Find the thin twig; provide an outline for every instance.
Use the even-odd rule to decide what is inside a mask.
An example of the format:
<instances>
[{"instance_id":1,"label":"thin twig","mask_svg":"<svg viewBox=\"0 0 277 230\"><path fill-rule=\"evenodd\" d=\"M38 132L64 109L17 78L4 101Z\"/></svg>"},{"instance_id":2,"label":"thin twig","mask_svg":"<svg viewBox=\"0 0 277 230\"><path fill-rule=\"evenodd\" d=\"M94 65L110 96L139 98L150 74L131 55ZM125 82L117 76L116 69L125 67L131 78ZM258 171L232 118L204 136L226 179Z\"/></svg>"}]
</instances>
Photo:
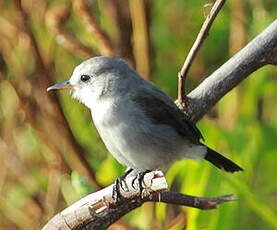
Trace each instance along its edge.
<instances>
[{"instance_id":1,"label":"thin twig","mask_svg":"<svg viewBox=\"0 0 277 230\"><path fill-rule=\"evenodd\" d=\"M195 57L203 42L206 38L208 35L209 30L217 15L224 4L226 0L217 0L214 4L209 14L206 18L200 30L194 43L187 56L182 68L178 74L178 105L182 108L185 106L186 100L185 83L188 71L189 71L190 67L192 64Z\"/></svg>"},{"instance_id":2,"label":"thin twig","mask_svg":"<svg viewBox=\"0 0 277 230\"><path fill-rule=\"evenodd\" d=\"M80 15L84 23L86 29L92 36L96 38L99 43L100 48L100 52L104 55L109 56L115 56L116 54L111 41L107 34L104 31L98 23L96 19L93 15L89 8L87 0L72 0L73 4L75 8Z\"/></svg>"},{"instance_id":3,"label":"thin twig","mask_svg":"<svg viewBox=\"0 0 277 230\"><path fill-rule=\"evenodd\" d=\"M226 202L239 200L231 195L227 195L215 197L201 197L191 196L172 191L163 191L161 192L156 192L154 193L150 196L143 200L157 202L162 202L170 204L180 205L187 206L199 209L206 210L214 209L220 204Z\"/></svg>"}]
</instances>

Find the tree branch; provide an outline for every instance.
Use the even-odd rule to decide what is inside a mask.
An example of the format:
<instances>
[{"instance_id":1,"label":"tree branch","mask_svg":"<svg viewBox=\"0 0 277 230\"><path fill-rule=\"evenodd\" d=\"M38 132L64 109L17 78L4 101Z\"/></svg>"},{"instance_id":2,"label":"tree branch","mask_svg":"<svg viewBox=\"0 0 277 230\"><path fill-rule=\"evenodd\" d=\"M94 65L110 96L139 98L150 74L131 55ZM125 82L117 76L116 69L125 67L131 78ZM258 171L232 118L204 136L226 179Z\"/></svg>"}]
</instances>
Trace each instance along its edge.
<instances>
[{"instance_id":1,"label":"tree branch","mask_svg":"<svg viewBox=\"0 0 277 230\"><path fill-rule=\"evenodd\" d=\"M209 209L216 208L217 205L227 201L232 201L237 200L230 196L224 196L209 198L189 196L170 191L164 191L167 187L164 177L159 171L147 173L144 180L145 184L141 198L137 184L138 183L135 179L135 188L131 186L133 178L127 177L126 181L128 189L120 190L125 199L120 203L115 201L112 196L113 185L85 197L52 218L42 230L55 229L105 229L111 224L127 213L148 201L162 202L179 205L183 205L203 209ZM215 103L229 91L237 85L250 74L261 67L267 64L277 64L277 19L266 29L245 47L204 81L188 95L187 106L184 108L184 112L189 119L195 122L199 120Z\"/></svg>"},{"instance_id":2,"label":"tree branch","mask_svg":"<svg viewBox=\"0 0 277 230\"><path fill-rule=\"evenodd\" d=\"M202 118L224 95L230 91L253 72L267 64L277 65L277 20L276 20L246 46L219 68L211 75L207 78L187 96L186 107L184 111L188 119L194 122L196 122Z\"/></svg>"},{"instance_id":3,"label":"tree branch","mask_svg":"<svg viewBox=\"0 0 277 230\"><path fill-rule=\"evenodd\" d=\"M105 229L110 225L127 213L148 201L161 202L172 204L183 205L201 209L214 209L219 204L224 202L238 200L230 195L211 198L206 198L190 196L171 191L165 191L167 188L166 180L161 171L153 171L145 175L142 194L140 194L139 183L137 177L126 177L126 186L123 188L119 188L121 193L124 198L124 201L116 201L113 196L113 185L105 188L95 193L89 195L76 202L50 220L47 225L44 226L43 230L58 229L63 230L72 229L78 229L82 228L87 229L99 229L97 230ZM134 180L134 186L132 185Z\"/></svg>"}]
</instances>

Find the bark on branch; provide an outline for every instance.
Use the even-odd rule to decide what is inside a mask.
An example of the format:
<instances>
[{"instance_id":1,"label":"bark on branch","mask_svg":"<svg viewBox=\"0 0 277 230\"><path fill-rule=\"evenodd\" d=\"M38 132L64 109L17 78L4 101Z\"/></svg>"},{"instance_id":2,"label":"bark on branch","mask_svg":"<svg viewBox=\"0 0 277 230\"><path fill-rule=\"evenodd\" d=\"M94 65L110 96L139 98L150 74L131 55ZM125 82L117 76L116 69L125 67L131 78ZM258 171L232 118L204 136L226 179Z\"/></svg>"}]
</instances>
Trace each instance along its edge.
<instances>
[{"instance_id":1,"label":"bark on branch","mask_svg":"<svg viewBox=\"0 0 277 230\"><path fill-rule=\"evenodd\" d=\"M43 230L58 229L62 230L77 229L96 229L98 230L105 229L110 225L127 213L148 201L157 202L162 202L172 204L188 206L205 210L210 209L214 209L219 204L229 201L233 201L237 199L229 195L225 196L207 198L190 196L171 191L165 191L168 187L165 179L161 171L153 171L146 174L144 178L143 189L142 194L140 194L138 179L130 176L126 178L126 184L120 191L125 200L118 202L113 196L113 185L112 185L85 197L70 206L54 217L44 226Z\"/></svg>"},{"instance_id":2,"label":"bark on branch","mask_svg":"<svg viewBox=\"0 0 277 230\"><path fill-rule=\"evenodd\" d=\"M122 190L122 193L125 198L123 202L119 203L114 201L112 197L112 193L113 185L105 188L82 199L55 216L45 226L42 230L55 229L104 229L130 211L148 201L162 202L193 207L203 209L211 209L223 202L236 200L230 196L224 196L212 198L205 198L189 196L170 191L164 191L167 187L165 180L160 172L151 172L146 175L143 193L143 198L139 194L139 190L136 185L132 190L131 182L132 178L128 178L127 183L128 190ZM267 64L277 65L277 19L274 22L244 48L223 65L210 76L204 80L201 84L188 95L186 106L183 111L189 119L195 122L205 115L214 104L227 93L253 72L258 69Z\"/></svg>"},{"instance_id":3,"label":"bark on branch","mask_svg":"<svg viewBox=\"0 0 277 230\"><path fill-rule=\"evenodd\" d=\"M202 118L223 96L231 90L252 73L263 66L268 64L277 65L277 20L276 20L235 55L208 77L197 87L187 95L186 107L184 111L188 119L194 122L196 122Z\"/></svg>"}]
</instances>

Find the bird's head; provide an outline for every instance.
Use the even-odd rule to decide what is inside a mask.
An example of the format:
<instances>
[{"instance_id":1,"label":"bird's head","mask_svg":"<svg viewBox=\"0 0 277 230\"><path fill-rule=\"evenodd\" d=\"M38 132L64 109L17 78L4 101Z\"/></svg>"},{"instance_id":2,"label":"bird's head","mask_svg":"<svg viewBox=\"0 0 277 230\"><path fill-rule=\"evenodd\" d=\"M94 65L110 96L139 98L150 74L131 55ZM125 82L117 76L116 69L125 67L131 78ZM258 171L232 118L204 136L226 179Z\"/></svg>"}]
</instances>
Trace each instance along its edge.
<instances>
[{"instance_id":1,"label":"bird's head","mask_svg":"<svg viewBox=\"0 0 277 230\"><path fill-rule=\"evenodd\" d=\"M121 59L101 56L91 58L83 62L75 68L71 77L68 81L57 83L47 88L47 91L69 89L71 90L72 97L78 100L90 108L92 107L91 104L95 100L102 96L108 95L112 95L116 91L120 90L128 78L133 75L134 71L130 68L126 62Z\"/></svg>"}]
</instances>

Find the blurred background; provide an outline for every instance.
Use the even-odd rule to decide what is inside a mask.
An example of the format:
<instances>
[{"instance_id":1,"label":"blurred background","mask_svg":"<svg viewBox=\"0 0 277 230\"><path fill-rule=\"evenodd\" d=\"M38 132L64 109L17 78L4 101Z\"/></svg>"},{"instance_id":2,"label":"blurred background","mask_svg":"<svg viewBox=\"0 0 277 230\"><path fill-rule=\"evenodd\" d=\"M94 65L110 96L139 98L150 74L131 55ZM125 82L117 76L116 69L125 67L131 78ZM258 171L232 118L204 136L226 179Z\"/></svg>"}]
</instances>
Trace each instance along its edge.
<instances>
[{"instance_id":1,"label":"blurred background","mask_svg":"<svg viewBox=\"0 0 277 230\"><path fill-rule=\"evenodd\" d=\"M177 98L177 74L206 16L211 8L212 1L198 0L93 0L71 0L0 0L0 7L0 229L40 229L52 216L83 196L104 186L111 184L124 170L108 153L101 141L92 123L88 109L71 99L68 92L47 93L46 88L53 83L68 79L74 67L87 58L97 55L113 55L122 57L132 65L148 80L153 82L173 98ZM222 153L236 162L246 170L242 173L227 174L204 162L180 161L173 165L167 173L167 178L173 189L188 194L203 196L215 196L231 193L240 198L239 202L227 203L212 211L202 211L190 208L148 203L132 212L113 225L109 229L168 229L208 230L221 229L268 230L277 229L277 153L277 91L276 84L277 67L266 66L256 72L222 99L198 124L206 140L206 144ZM195 87L272 22L277 16L277 0L231 0L226 3L215 22L189 73L188 92Z\"/></svg>"}]
</instances>

